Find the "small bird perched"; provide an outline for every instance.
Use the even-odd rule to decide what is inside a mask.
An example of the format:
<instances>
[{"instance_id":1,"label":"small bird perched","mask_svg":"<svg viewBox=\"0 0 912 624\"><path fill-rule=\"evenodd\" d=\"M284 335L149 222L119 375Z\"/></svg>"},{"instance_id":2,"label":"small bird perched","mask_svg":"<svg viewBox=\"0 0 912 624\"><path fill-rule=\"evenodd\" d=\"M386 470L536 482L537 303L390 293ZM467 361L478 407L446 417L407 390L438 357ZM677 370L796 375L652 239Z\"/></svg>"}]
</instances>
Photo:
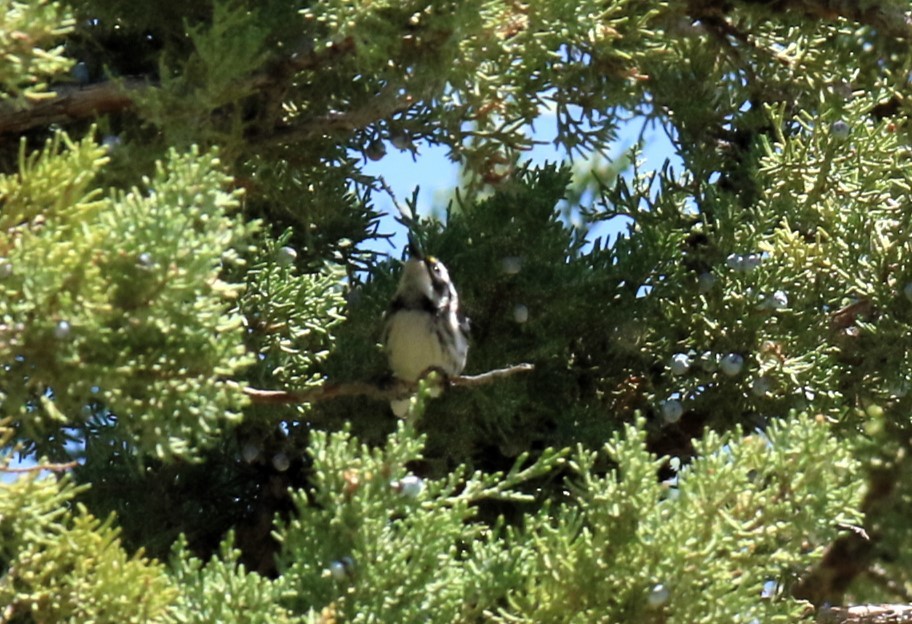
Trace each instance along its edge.
<instances>
[{"instance_id":1,"label":"small bird perched","mask_svg":"<svg viewBox=\"0 0 912 624\"><path fill-rule=\"evenodd\" d=\"M458 376L465 368L468 346L468 321L460 310L457 292L444 265L434 257L422 257L413 244L410 248L412 256L405 264L400 281L385 318L383 341L390 367L395 377L403 381L416 382L430 370L438 370L448 376ZM408 408L408 399L391 401L391 407L397 416L404 416Z\"/></svg>"}]
</instances>

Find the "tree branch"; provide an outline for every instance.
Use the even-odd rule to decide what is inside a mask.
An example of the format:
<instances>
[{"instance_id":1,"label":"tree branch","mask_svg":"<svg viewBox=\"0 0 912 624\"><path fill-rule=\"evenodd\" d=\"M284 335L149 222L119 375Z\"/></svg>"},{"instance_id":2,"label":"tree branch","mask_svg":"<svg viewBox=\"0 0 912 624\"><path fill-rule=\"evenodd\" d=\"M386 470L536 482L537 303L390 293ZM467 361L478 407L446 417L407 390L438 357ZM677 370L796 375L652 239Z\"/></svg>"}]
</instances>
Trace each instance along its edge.
<instances>
[{"instance_id":1,"label":"tree branch","mask_svg":"<svg viewBox=\"0 0 912 624\"><path fill-rule=\"evenodd\" d=\"M0 107L0 134L20 133L36 127L59 123L65 123L95 117L99 115L119 112L133 108L135 97L147 89L152 88L147 80L140 78L126 78L118 81L111 81L84 86L59 86L55 88L56 96L34 102L24 108Z\"/></svg>"},{"instance_id":2,"label":"tree branch","mask_svg":"<svg viewBox=\"0 0 912 624\"><path fill-rule=\"evenodd\" d=\"M262 404L288 404L311 403L342 397L364 396L376 400L390 400L403 398L416 391L419 383L394 380L390 383L378 384L366 382L350 382L335 384L327 383L319 388L303 391L268 390L245 387L244 393L255 403ZM473 387L488 384L506 377L533 370L535 365L525 363L497 369L473 376L459 376L448 378L444 384L455 387Z\"/></svg>"},{"instance_id":3,"label":"tree branch","mask_svg":"<svg viewBox=\"0 0 912 624\"><path fill-rule=\"evenodd\" d=\"M69 462L57 464L39 464L30 466L14 467L0 465L0 472L9 473L26 473L44 471L63 472L71 469L77 466L79 462L73 461Z\"/></svg>"},{"instance_id":4,"label":"tree branch","mask_svg":"<svg viewBox=\"0 0 912 624\"><path fill-rule=\"evenodd\" d=\"M401 93L399 88L388 84L376 94L372 99L361 106L348 111L331 111L327 114L306 120L300 123L278 128L261 139L264 143L287 144L310 140L319 136L341 131L348 133L365 127L409 108L414 101L412 95Z\"/></svg>"},{"instance_id":5,"label":"tree branch","mask_svg":"<svg viewBox=\"0 0 912 624\"><path fill-rule=\"evenodd\" d=\"M30 103L24 107L0 106L0 135L20 133L31 129L56 123L63 124L130 110L135 106L137 98L151 89L159 88L156 80L146 76L136 76L83 86L59 85L55 87L53 97ZM300 141L335 132L351 132L406 109L414 102L414 97L391 85L387 85L369 101L348 111L332 111L286 127L278 127L258 140L280 144ZM238 90L244 92L282 91L297 73L316 70L332 63L352 52L355 47L354 40L348 39L331 45L319 52L310 49L284 57L263 71L252 75Z\"/></svg>"},{"instance_id":6,"label":"tree branch","mask_svg":"<svg viewBox=\"0 0 912 624\"><path fill-rule=\"evenodd\" d=\"M912 606L897 604L883 604L881 605L861 605L846 607L835 607L823 608L818 612L817 621L821 624L912 624Z\"/></svg>"},{"instance_id":7,"label":"tree branch","mask_svg":"<svg viewBox=\"0 0 912 624\"><path fill-rule=\"evenodd\" d=\"M885 7L872 3L863 3L856 0L830 0L826 2L806 2L801 5L805 12L810 16L829 21L841 17L877 29L880 33L908 41L912 39L912 21L907 13L896 7Z\"/></svg>"},{"instance_id":8,"label":"tree branch","mask_svg":"<svg viewBox=\"0 0 912 624\"><path fill-rule=\"evenodd\" d=\"M885 3L860 2L856 0L741 0L740 4L749 5L761 5L771 13L788 13L797 14L807 18L824 22L833 22L840 18L875 28L879 33L908 41L912 40L912 20L900 7L880 6ZM718 16L729 12L735 6L731 3L720 3L715 0L689 0L687 12L696 19L703 19L712 15Z\"/></svg>"}]
</instances>

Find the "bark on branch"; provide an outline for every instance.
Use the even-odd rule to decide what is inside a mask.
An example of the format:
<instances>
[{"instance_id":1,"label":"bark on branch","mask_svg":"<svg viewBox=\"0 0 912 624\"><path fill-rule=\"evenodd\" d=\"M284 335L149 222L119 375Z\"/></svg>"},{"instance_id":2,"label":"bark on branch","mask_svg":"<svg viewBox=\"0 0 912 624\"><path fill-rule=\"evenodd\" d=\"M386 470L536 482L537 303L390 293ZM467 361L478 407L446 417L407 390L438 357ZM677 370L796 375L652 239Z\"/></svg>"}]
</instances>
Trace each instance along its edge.
<instances>
[{"instance_id":1,"label":"bark on branch","mask_svg":"<svg viewBox=\"0 0 912 624\"><path fill-rule=\"evenodd\" d=\"M821 609L818 613L817 620L820 624L912 624L912 605L890 604L880 605L861 605L846 607L833 607Z\"/></svg>"},{"instance_id":2,"label":"bark on branch","mask_svg":"<svg viewBox=\"0 0 912 624\"><path fill-rule=\"evenodd\" d=\"M362 106L346 111L333 111L296 124L277 128L265 137L253 139L263 142L277 144L290 144L313 139L323 135L338 133L349 133L408 109L414 101L411 95L401 93L399 89L390 84L382 89L368 102Z\"/></svg>"},{"instance_id":3,"label":"bark on branch","mask_svg":"<svg viewBox=\"0 0 912 624\"><path fill-rule=\"evenodd\" d=\"M269 390L246 388L245 393L255 404L287 404L312 403L342 397L364 396L371 399L387 401L406 397L417 390L418 383L396 380L386 384L377 384L365 382L328 383L317 389L301 391ZM471 387L485 385L509 376L533 370L533 364L525 363L493 370L478 375L449 377L444 383L449 386L458 387Z\"/></svg>"},{"instance_id":4,"label":"bark on branch","mask_svg":"<svg viewBox=\"0 0 912 624\"><path fill-rule=\"evenodd\" d=\"M874 28L881 34L908 41L912 40L912 20L907 12L896 6L880 6L887 3L860 2L856 0L742 0L741 4L752 5L761 5L771 12L798 14L809 19L830 22L842 19ZM730 3L720 3L715 0L689 0L688 13L698 20L713 15L718 16L726 13L734 6Z\"/></svg>"},{"instance_id":5,"label":"bark on branch","mask_svg":"<svg viewBox=\"0 0 912 624\"><path fill-rule=\"evenodd\" d=\"M22 109L9 107L0 108L0 135L7 134L21 133L31 129L56 123L66 123L123 111L133 107L135 97L146 89L151 88L147 80L136 78L118 80L84 86L60 86L55 88L56 95L51 98L39 100Z\"/></svg>"},{"instance_id":6,"label":"bark on branch","mask_svg":"<svg viewBox=\"0 0 912 624\"><path fill-rule=\"evenodd\" d=\"M75 461L55 464L39 464L28 466L11 467L6 465L0 465L0 472L5 473L30 473L43 471L62 472L75 468L79 463Z\"/></svg>"},{"instance_id":7,"label":"bark on branch","mask_svg":"<svg viewBox=\"0 0 912 624\"><path fill-rule=\"evenodd\" d=\"M52 124L64 124L94 118L100 115L124 112L133 108L138 98L152 89L159 88L155 79L143 76L137 76L83 86L65 85L55 86L53 96L29 104L23 108L0 106L0 135L15 134ZM266 132L250 138L255 141L282 144L302 141L329 134L354 131L405 110L414 102L414 97L396 85L388 84L367 101L345 111L332 111L286 126L279 125ZM250 76L244 84L238 87L239 92L272 92L279 99L296 74L331 65L352 52L356 45L349 39L332 45L319 52L312 50L296 53L273 63L263 71Z\"/></svg>"},{"instance_id":8,"label":"bark on branch","mask_svg":"<svg viewBox=\"0 0 912 624\"><path fill-rule=\"evenodd\" d=\"M133 108L137 98L151 89L158 88L144 79L132 78L113 82L108 82L79 87L58 87L54 97L39 101L23 109L5 108L0 107L0 135L17 134L38 127L45 127L51 124L62 124L94 118L101 115L123 112ZM253 137L254 141L278 144L286 144L313 139L323 135L352 132L405 110L414 102L414 98L388 85L366 103L347 111L334 111L308 119L292 125L276 127L265 135ZM263 83L264 77L257 77L255 83Z\"/></svg>"}]
</instances>

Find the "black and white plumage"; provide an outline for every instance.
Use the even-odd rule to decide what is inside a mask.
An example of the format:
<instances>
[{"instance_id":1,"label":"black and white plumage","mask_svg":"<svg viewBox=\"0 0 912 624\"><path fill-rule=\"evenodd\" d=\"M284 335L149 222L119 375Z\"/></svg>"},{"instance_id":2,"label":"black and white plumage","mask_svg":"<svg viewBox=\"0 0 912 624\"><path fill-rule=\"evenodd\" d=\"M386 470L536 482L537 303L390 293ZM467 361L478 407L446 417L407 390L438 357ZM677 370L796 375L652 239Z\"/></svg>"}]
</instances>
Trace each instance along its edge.
<instances>
[{"instance_id":1,"label":"black and white plumage","mask_svg":"<svg viewBox=\"0 0 912 624\"><path fill-rule=\"evenodd\" d=\"M460 310L458 296L445 266L435 258L414 256L405 263L402 276L386 317L383 340L392 374L399 379L412 382L419 380L428 370L438 370L449 376L459 375L465 367L468 348L468 322ZM404 415L409 402L405 400L390 403L396 415Z\"/></svg>"}]
</instances>

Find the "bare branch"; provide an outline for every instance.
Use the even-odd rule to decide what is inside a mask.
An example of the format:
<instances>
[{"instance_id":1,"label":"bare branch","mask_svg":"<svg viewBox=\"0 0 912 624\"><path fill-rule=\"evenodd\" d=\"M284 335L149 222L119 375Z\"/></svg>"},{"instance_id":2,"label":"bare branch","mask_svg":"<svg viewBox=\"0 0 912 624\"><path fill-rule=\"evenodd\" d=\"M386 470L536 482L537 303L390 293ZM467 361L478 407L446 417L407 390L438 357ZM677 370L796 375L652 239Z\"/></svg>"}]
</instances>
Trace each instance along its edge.
<instances>
[{"instance_id":1,"label":"bare branch","mask_svg":"<svg viewBox=\"0 0 912 624\"><path fill-rule=\"evenodd\" d=\"M287 404L310 403L342 397L361 396L379 400L387 400L398 397L407 392L408 387L413 389L414 385L400 382L384 386L363 382L347 382L349 383L333 384L328 383L314 390L302 391L267 390L245 387L244 392L254 403L263 404Z\"/></svg>"},{"instance_id":2,"label":"bare branch","mask_svg":"<svg viewBox=\"0 0 912 624\"><path fill-rule=\"evenodd\" d=\"M304 391L266 390L247 387L244 392L256 404L288 404L311 403L342 397L364 396L373 399L386 401L405 397L417 390L418 383L395 380L386 384L377 384L366 382L349 382L336 384L328 383L317 389ZM533 370L535 365L524 363L500 369L495 369L475 376L458 376L447 379L446 385L457 387L473 387L488 384L503 378Z\"/></svg>"},{"instance_id":3,"label":"bare branch","mask_svg":"<svg viewBox=\"0 0 912 624\"><path fill-rule=\"evenodd\" d=\"M91 118L104 114L115 113L132 108L136 96L150 87L146 80L138 78L126 78L126 79L76 87L70 86L57 86L55 97L37 101L24 108L14 108L7 106L0 109L0 134L20 133L36 127Z\"/></svg>"},{"instance_id":4,"label":"bare branch","mask_svg":"<svg viewBox=\"0 0 912 624\"><path fill-rule=\"evenodd\" d=\"M461 386L470 387L488 384L499 379L511 376L518 373L534 371L534 365L529 363L522 363L499 369L495 369L478 375L470 376L459 376L450 380L450 384L454 386Z\"/></svg>"},{"instance_id":5,"label":"bare branch","mask_svg":"<svg viewBox=\"0 0 912 624\"><path fill-rule=\"evenodd\" d=\"M79 464L75 461L56 464L39 464L30 466L14 467L0 465L0 472L9 473L28 473L44 471L61 472L72 469Z\"/></svg>"},{"instance_id":6,"label":"bare branch","mask_svg":"<svg viewBox=\"0 0 912 624\"><path fill-rule=\"evenodd\" d=\"M912 624L912 606L899 604L895 605L884 604L880 605L862 605L846 607L833 607L821 609L818 613L817 621L822 624Z\"/></svg>"}]
</instances>

